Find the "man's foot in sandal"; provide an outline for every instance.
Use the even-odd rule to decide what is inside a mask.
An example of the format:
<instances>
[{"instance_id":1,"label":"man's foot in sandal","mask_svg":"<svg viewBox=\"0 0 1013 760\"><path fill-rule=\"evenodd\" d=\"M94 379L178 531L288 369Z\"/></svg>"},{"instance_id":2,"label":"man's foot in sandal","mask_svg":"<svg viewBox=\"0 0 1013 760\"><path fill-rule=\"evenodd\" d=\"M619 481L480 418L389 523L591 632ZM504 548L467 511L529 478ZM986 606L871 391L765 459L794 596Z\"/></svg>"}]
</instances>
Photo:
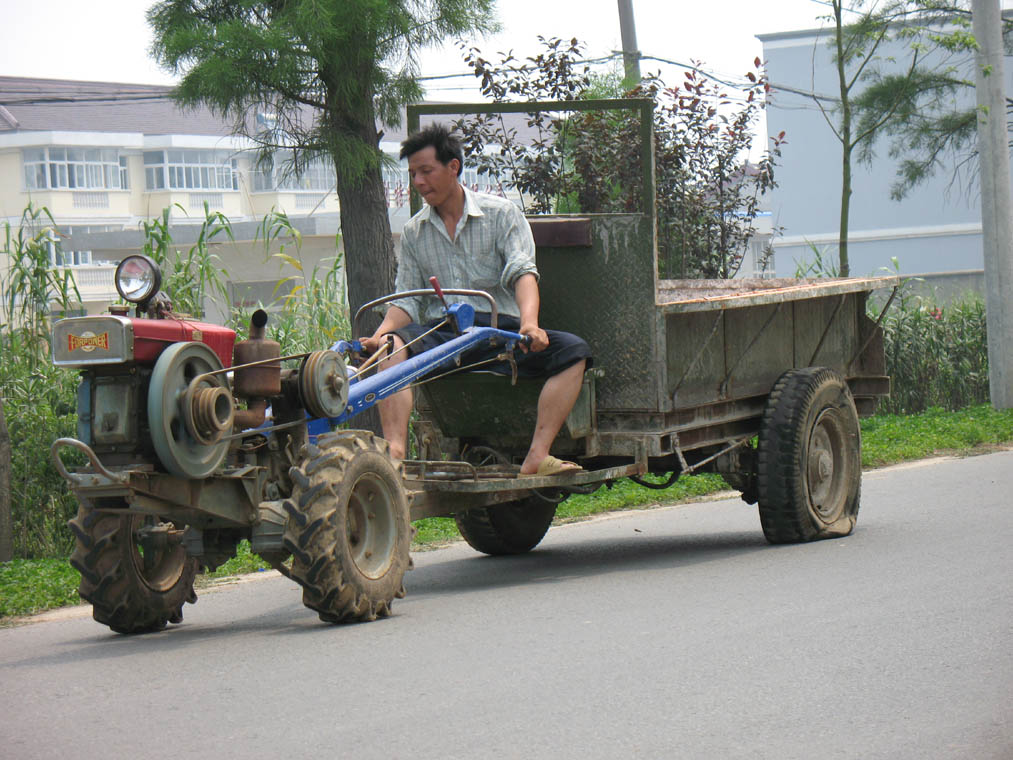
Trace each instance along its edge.
<instances>
[{"instance_id":1,"label":"man's foot in sandal","mask_svg":"<svg viewBox=\"0 0 1013 760\"><path fill-rule=\"evenodd\" d=\"M559 459L551 455L547 455L539 464L536 472L530 473L521 473L520 477L529 477L550 476L572 472L576 472L584 470L581 466L573 462Z\"/></svg>"}]
</instances>

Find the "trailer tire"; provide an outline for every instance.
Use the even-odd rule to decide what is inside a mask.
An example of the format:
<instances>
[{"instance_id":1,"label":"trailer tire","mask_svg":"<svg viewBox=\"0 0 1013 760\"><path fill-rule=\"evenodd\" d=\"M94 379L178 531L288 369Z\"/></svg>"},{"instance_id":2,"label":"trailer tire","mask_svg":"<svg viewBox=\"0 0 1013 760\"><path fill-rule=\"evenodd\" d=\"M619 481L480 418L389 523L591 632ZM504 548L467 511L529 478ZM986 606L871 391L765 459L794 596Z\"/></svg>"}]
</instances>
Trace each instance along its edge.
<instances>
[{"instance_id":1,"label":"trailer tire","mask_svg":"<svg viewBox=\"0 0 1013 760\"><path fill-rule=\"evenodd\" d=\"M758 494L760 520L765 537L773 544L798 542L846 536L853 531L860 505L861 465L859 421L854 401L846 381L835 371L825 368L807 368L788 371L779 378L768 399L761 424L758 449Z\"/></svg>"},{"instance_id":2,"label":"trailer tire","mask_svg":"<svg viewBox=\"0 0 1013 760\"><path fill-rule=\"evenodd\" d=\"M317 443L305 446L302 465L289 470L294 483L293 495L282 503L289 516L282 546L294 556L290 576L303 587L303 604L319 613L320 620L333 623L367 621L391 615L392 600L405 596L403 577L411 565L410 546L413 533L403 483L403 468L391 460L386 442L367 431L340 431L319 436Z\"/></svg>"},{"instance_id":3,"label":"trailer tire","mask_svg":"<svg viewBox=\"0 0 1013 760\"><path fill-rule=\"evenodd\" d=\"M145 546L137 537L137 531L143 524L158 519L140 515L103 512L80 506L76 517L67 523L75 537L75 549L69 562L81 575L79 596L93 605L93 618L118 633L127 634L151 632L164 629L168 623L181 623L183 618L182 608L184 603L195 603L197 598L193 585L198 566L196 559L188 556L181 544L160 547Z\"/></svg>"},{"instance_id":4,"label":"trailer tire","mask_svg":"<svg viewBox=\"0 0 1013 760\"><path fill-rule=\"evenodd\" d=\"M471 547L480 552L490 555L512 555L526 553L538 545L549 529L558 504L547 502L533 495L523 499L492 506L471 509L455 515L455 520L462 536Z\"/></svg>"}]
</instances>

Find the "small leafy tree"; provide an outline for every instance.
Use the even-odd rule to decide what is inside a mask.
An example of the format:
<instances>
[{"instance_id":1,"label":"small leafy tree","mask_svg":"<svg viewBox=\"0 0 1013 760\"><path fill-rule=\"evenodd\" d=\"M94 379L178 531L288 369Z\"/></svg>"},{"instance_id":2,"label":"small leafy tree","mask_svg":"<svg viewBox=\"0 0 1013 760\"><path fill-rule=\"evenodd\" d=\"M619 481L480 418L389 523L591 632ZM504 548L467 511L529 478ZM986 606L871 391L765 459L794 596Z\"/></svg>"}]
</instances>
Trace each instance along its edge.
<instances>
[{"instance_id":1,"label":"small leafy tree","mask_svg":"<svg viewBox=\"0 0 1013 760\"><path fill-rule=\"evenodd\" d=\"M856 97L856 107L867 112L884 111L897 97L901 98L898 117L884 124L883 135L890 137L889 156L899 160L896 180L891 189L892 199L901 200L914 188L948 166L952 172L951 181L959 182L966 168L969 181L977 164L977 123L971 53L977 46L970 33L970 3L966 0L915 0L903 31L907 38L936 51L936 58L956 58L953 63L937 64L926 74L928 86L912 90L903 86L903 75L892 71L878 71L869 86ZM1003 32L1007 53L1013 52L1013 20L1003 20ZM1006 108L1009 129L1013 131L1013 98L1007 97ZM868 143L861 157L871 160L872 146ZM1008 145L1013 151L1013 133Z\"/></svg>"},{"instance_id":2,"label":"small leafy tree","mask_svg":"<svg viewBox=\"0 0 1013 760\"><path fill-rule=\"evenodd\" d=\"M653 98L656 102L654 126L659 262L662 277L731 277L737 272L756 229L754 224L762 195L774 186L774 168L784 137L782 133L755 166L746 162L753 131L770 88L757 58L742 90L731 94L695 69L687 72L680 86L668 89L656 76L626 94L620 89L618 73L596 78L584 62L581 42L538 38L546 51L518 62L511 52L493 64L475 48L469 49L464 59L481 82L482 94L498 102L517 100L573 100L590 97L623 95ZM460 120L457 126L464 136L466 153L480 174L490 174L528 199L531 212L633 212L645 207L640 195L640 135L636 118L628 112L593 111L567 116L531 113L526 124L535 136L526 142L499 116L477 116Z\"/></svg>"},{"instance_id":3,"label":"small leafy tree","mask_svg":"<svg viewBox=\"0 0 1013 760\"><path fill-rule=\"evenodd\" d=\"M487 175L519 191L525 210L531 213L551 213L559 200L566 197L577 180L572 164L567 162L568 120L556 113L536 112L526 115L526 127L535 135L529 140L520 139L514 126L508 125L501 114L482 114L460 120L457 125L464 138L466 155L480 175ZM494 63L484 58L480 50L473 46L464 53L464 61L481 81L480 88L483 96L497 102L551 100L575 100L587 95L592 83L590 66L580 63L584 47L576 38L569 41L538 36L544 51L519 61L511 52L501 55L499 61Z\"/></svg>"},{"instance_id":4,"label":"small leafy tree","mask_svg":"<svg viewBox=\"0 0 1013 760\"><path fill-rule=\"evenodd\" d=\"M839 270L842 278L850 275L848 240L853 163L856 158L872 161L872 145L877 135L897 128L916 117L928 98L937 98L956 89L962 82L953 67L936 62L926 66L926 59L932 51L956 52L973 50L974 40L959 24L953 33L932 28L935 1L931 0L850 0L831 0L833 32L830 43L837 74L839 96L835 107L825 107L821 99L814 99L842 148L842 168L839 228ZM880 54L893 41L906 47L906 58L901 62ZM849 12L858 16L854 21L846 24L844 16Z\"/></svg>"},{"instance_id":5,"label":"small leafy tree","mask_svg":"<svg viewBox=\"0 0 1013 760\"><path fill-rule=\"evenodd\" d=\"M736 275L756 231L755 222L763 195L776 186L774 172L785 137L782 131L754 165L746 160L756 126L770 89L759 57L745 77L749 83L734 95L724 86L699 73L699 68L685 72L683 86L661 90L659 98L660 117L656 126L663 146L658 194L659 257L670 276L724 278Z\"/></svg>"}]
</instances>

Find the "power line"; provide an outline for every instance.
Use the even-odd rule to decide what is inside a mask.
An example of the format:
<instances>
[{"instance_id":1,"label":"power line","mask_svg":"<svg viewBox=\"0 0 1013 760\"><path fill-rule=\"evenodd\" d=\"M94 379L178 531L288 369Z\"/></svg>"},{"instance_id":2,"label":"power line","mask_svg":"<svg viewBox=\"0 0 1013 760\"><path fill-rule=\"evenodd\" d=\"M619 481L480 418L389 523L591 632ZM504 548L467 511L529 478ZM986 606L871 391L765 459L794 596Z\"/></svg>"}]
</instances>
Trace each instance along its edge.
<instances>
[{"instance_id":1,"label":"power line","mask_svg":"<svg viewBox=\"0 0 1013 760\"><path fill-rule=\"evenodd\" d=\"M59 85L55 94L51 88L44 92L38 87L16 87L0 91L0 105L7 107L41 105L120 104L163 102L171 101L172 88L166 87L163 92L154 92L150 89L119 88L111 92L94 88L84 88L72 89L73 85ZM744 80L736 82L693 64L650 55L641 55L641 60L653 61L694 71L718 83L737 89L742 89L750 85ZM574 61L574 65L599 65L618 60L622 57L622 51L614 51L608 55ZM444 80L477 76L473 71L433 75L417 77L420 82ZM537 66L531 64L512 68L514 71L523 72L537 70ZM469 90L474 88L434 88L434 91ZM792 90L786 87L779 88L814 97L811 93ZM59 93L61 89L67 94Z\"/></svg>"}]
</instances>

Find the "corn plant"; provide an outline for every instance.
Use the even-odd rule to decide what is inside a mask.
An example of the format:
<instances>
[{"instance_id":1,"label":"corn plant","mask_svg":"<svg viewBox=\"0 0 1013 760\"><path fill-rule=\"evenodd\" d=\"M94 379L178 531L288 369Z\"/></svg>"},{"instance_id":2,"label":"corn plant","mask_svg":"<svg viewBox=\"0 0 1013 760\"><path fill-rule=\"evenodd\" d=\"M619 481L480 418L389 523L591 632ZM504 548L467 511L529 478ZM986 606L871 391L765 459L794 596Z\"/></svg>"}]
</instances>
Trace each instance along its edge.
<instances>
[{"instance_id":1,"label":"corn plant","mask_svg":"<svg viewBox=\"0 0 1013 760\"><path fill-rule=\"evenodd\" d=\"M81 299L69 268L60 270L53 267L50 260L51 245L58 244L59 234L51 214L46 207L35 208L30 202L23 212L20 223L15 230L9 222L4 222L4 249L9 269L0 279L4 313L9 321L4 336L26 336L37 343L36 349L15 357L26 360L32 368L49 353L49 321L52 308L65 312Z\"/></svg>"},{"instance_id":2,"label":"corn plant","mask_svg":"<svg viewBox=\"0 0 1013 760\"><path fill-rule=\"evenodd\" d=\"M0 484L10 496L13 555L19 557L51 556L70 550L70 535L64 524L77 508L46 454L53 439L73 434L75 425L74 402L76 376L56 369L50 362L50 310L67 311L81 300L70 271L51 267L50 249L60 238L51 214L45 207L36 208L30 204L23 213L17 229L5 222L0 253L9 265L0 278L0 297L7 323L0 326L0 397L10 441L10 482Z\"/></svg>"},{"instance_id":3,"label":"corn plant","mask_svg":"<svg viewBox=\"0 0 1013 760\"><path fill-rule=\"evenodd\" d=\"M226 282L228 274L220 263L220 259L212 250L212 246L221 243L224 237L235 243L229 219L221 212L212 212L205 201L204 206L204 218L198 230L197 240L184 254L174 246L171 231L171 219L172 207L165 208L159 216L141 223L145 238L142 251L155 261L163 273L162 289L171 300L174 311L198 317L203 316L205 298L229 304ZM174 204L181 212L186 213L180 204Z\"/></svg>"},{"instance_id":4,"label":"corn plant","mask_svg":"<svg viewBox=\"0 0 1013 760\"><path fill-rule=\"evenodd\" d=\"M337 252L334 257L325 258L308 270L301 255L301 234L284 212L273 209L261 220L256 237L263 242L265 258L279 262L281 275L274 288L274 303L280 303L280 308L273 311L269 328L273 338L281 344L283 354L301 353L326 348L339 339L350 335L348 310L344 284L343 256ZM228 323L240 332L248 323L252 309L233 311ZM335 240L336 252L340 239L339 235ZM262 303L255 308L266 308Z\"/></svg>"}]
</instances>

